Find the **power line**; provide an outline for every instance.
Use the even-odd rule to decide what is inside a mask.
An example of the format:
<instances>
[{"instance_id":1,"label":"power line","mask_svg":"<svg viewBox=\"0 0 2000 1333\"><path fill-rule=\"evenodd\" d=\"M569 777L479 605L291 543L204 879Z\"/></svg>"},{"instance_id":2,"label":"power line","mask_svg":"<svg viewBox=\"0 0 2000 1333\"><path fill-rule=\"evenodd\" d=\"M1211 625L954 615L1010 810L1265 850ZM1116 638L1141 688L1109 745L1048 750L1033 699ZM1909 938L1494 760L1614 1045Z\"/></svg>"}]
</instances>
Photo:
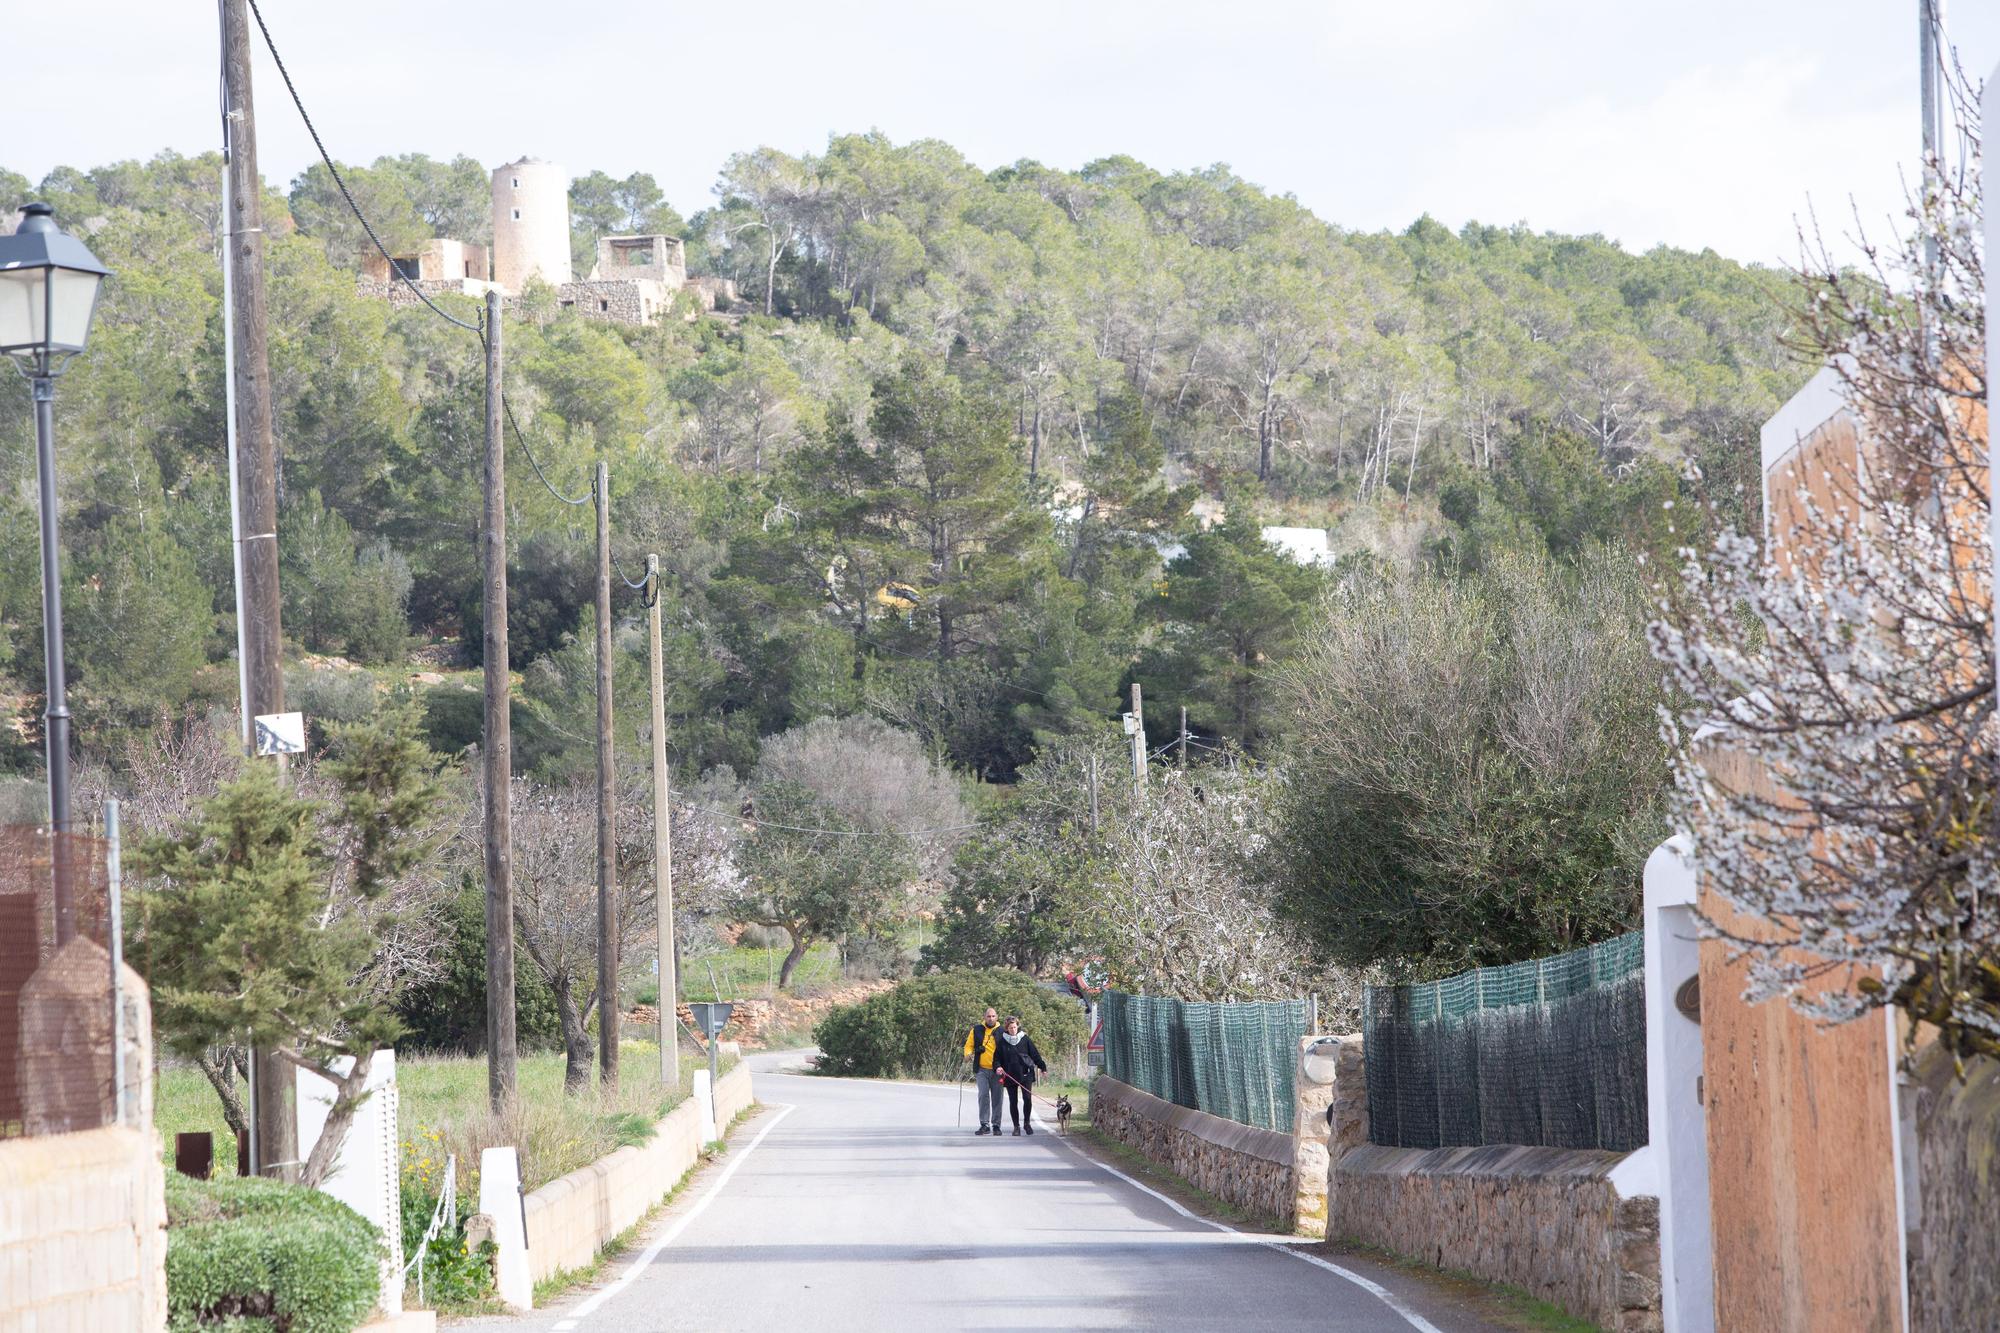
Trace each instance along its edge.
<instances>
[{"instance_id":1,"label":"power line","mask_svg":"<svg viewBox=\"0 0 2000 1333\"><path fill-rule=\"evenodd\" d=\"M510 403L502 394L502 406L508 423L523 453L527 458L536 476L553 497L566 505L579 506L590 502L594 497L594 482L591 490L580 496L571 497L559 490L550 482L529 445L525 434L518 425L512 412Z\"/></svg>"},{"instance_id":2,"label":"power line","mask_svg":"<svg viewBox=\"0 0 2000 1333\"><path fill-rule=\"evenodd\" d=\"M387 265L392 278L403 282L422 303L443 319L484 339L480 325L457 318L434 303L396 263L355 201L345 181L326 148L279 53L256 0L248 0L248 6L263 36L266 45L322 161L326 166L346 203Z\"/></svg>"},{"instance_id":3,"label":"power line","mask_svg":"<svg viewBox=\"0 0 2000 1333\"><path fill-rule=\"evenodd\" d=\"M862 830L799 826L764 820L745 814L731 814L708 807L691 805L682 807L687 813L721 822L730 821L748 823L761 827L800 833L836 836L861 837L929 837L974 830L980 827L978 822L927 829Z\"/></svg>"}]
</instances>

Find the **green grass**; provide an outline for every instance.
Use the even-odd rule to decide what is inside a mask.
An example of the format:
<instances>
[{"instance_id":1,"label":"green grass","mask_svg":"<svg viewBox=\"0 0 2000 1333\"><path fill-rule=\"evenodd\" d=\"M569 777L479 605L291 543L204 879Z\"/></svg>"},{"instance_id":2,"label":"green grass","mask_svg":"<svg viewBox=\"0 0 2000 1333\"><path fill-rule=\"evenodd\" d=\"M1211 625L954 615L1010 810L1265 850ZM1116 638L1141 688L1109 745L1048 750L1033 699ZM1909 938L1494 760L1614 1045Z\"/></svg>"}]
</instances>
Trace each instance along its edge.
<instances>
[{"instance_id":1,"label":"green grass","mask_svg":"<svg viewBox=\"0 0 2000 1333\"><path fill-rule=\"evenodd\" d=\"M683 999L689 1002L771 997L774 993L775 979L784 957L784 950L741 947L683 960L680 980ZM829 942L811 944L793 974L787 993L806 996L838 985L842 979L838 948Z\"/></svg>"},{"instance_id":2,"label":"green grass","mask_svg":"<svg viewBox=\"0 0 2000 1333\"><path fill-rule=\"evenodd\" d=\"M618 1148L650 1139L654 1123L688 1095L693 1072L703 1064L683 1053L680 1086L665 1090L659 1078L657 1045L649 1042L621 1043L620 1084L614 1093L602 1094L594 1088L575 1098L563 1093L564 1058L558 1053L523 1055L518 1065L519 1106L510 1117L494 1116L488 1109L484 1058L404 1056L398 1058L399 1123L412 1170L428 1158L439 1171L446 1153L459 1157L461 1192L476 1196L477 1165L482 1148L509 1144L521 1147L524 1184L530 1191ZM217 1173L234 1174L234 1158L218 1098L198 1069L174 1067L159 1074L154 1118L169 1162L175 1132L210 1130L217 1135Z\"/></svg>"}]
</instances>

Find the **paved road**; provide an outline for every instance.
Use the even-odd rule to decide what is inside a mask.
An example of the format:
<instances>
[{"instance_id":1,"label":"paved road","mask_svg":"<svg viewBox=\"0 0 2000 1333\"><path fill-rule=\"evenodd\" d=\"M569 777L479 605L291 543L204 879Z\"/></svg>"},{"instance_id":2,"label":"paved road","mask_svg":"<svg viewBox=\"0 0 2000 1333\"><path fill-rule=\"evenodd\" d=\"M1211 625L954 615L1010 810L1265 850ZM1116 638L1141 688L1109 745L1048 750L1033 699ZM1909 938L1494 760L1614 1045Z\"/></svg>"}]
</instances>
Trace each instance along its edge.
<instances>
[{"instance_id":1,"label":"paved road","mask_svg":"<svg viewBox=\"0 0 2000 1333\"><path fill-rule=\"evenodd\" d=\"M983 1138L954 1126L957 1094L948 1088L815 1078L775 1071L779 1059L753 1056L754 1091L770 1109L739 1131L730 1151L657 1225L645 1249L613 1266L602 1283L507 1326L553 1333L653 1333L657 1330L954 1329L1331 1329L1363 1333L1471 1333L1481 1329L1403 1274L1342 1260L1349 1277L1262 1238L1216 1229L1111 1173L1046 1131L1031 1137Z\"/></svg>"}]
</instances>

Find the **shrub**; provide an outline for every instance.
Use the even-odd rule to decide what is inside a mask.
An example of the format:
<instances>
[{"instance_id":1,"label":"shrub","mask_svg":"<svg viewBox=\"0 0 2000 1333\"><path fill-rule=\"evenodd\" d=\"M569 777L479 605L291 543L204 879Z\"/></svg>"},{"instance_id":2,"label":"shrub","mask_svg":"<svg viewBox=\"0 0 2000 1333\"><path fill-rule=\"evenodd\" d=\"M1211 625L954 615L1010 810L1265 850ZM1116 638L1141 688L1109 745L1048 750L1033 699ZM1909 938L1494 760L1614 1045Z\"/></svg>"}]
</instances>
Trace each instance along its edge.
<instances>
[{"instance_id":1,"label":"shrub","mask_svg":"<svg viewBox=\"0 0 2000 1333\"><path fill-rule=\"evenodd\" d=\"M1018 1017L1052 1065L1085 1035L1083 1011L1074 998L1044 986L1023 972L998 968L934 973L905 980L891 990L829 1013L815 1028L814 1038L821 1051L819 1071L836 1075L872 1077L950 1077L959 1069L964 1035L988 1006Z\"/></svg>"},{"instance_id":2,"label":"shrub","mask_svg":"<svg viewBox=\"0 0 2000 1333\"><path fill-rule=\"evenodd\" d=\"M199 1181L173 1174L167 1181L168 1238L167 1275L170 1330L175 1333L211 1328L288 1330L292 1333L349 1333L372 1311L379 1294L381 1248L377 1230L347 1206L318 1191L257 1177Z\"/></svg>"}]
</instances>

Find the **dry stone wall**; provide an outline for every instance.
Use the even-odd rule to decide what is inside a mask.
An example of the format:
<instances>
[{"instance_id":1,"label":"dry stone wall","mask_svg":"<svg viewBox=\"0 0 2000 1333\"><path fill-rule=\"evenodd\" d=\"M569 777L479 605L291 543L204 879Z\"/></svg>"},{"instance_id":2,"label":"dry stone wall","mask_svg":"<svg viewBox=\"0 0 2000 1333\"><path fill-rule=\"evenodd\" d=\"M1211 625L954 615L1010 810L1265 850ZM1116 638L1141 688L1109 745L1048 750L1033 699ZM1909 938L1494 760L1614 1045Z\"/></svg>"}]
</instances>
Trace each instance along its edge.
<instances>
[{"instance_id":1,"label":"dry stone wall","mask_svg":"<svg viewBox=\"0 0 2000 1333\"><path fill-rule=\"evenodd\" d=\"M1285 1227L1291 1225L1295 1203L1293 1162L1295 1147L1292 1135L1242 1124L1168 1102L1105 1075L1093 1082L1089 1114L1093 1126L1208 1193Z\"/></svg>"},{"instance_id":2,"label":"dry stone wall","mask_svg":"<svg viewBox=\"0 0 2000 1333\"><path fill-rule=\"evenodd\" d=\"M1913 1333L1947 1333L1990 1326L2000 1308L2000 1219L2000 1062L1976 1057L1968 1061L1961 1081L1949 1054L1932 1044L1918 1053L1915 1062L1918 1190L1909 1257L1910 1322Z\"/></svg>"},{"instance_id":3,"label":"dry stone wall","mask_svg":"<svg viewBox=\"0 0 2000 1333\"><path fill-rule=\"evenodd\" d=\"M1369 1144L1363 1043L1356 1037L1340 1044L1331 1099L1328 1235L1369 1244L1436 1266L1508 1283L1617 1333L1655 1333L1662 1328L1658 1199L1650 1197L1621 1198L1610 1177L1626 1153L1511 1146L1410 1149Z\"/></svg>"}]
</instances>

